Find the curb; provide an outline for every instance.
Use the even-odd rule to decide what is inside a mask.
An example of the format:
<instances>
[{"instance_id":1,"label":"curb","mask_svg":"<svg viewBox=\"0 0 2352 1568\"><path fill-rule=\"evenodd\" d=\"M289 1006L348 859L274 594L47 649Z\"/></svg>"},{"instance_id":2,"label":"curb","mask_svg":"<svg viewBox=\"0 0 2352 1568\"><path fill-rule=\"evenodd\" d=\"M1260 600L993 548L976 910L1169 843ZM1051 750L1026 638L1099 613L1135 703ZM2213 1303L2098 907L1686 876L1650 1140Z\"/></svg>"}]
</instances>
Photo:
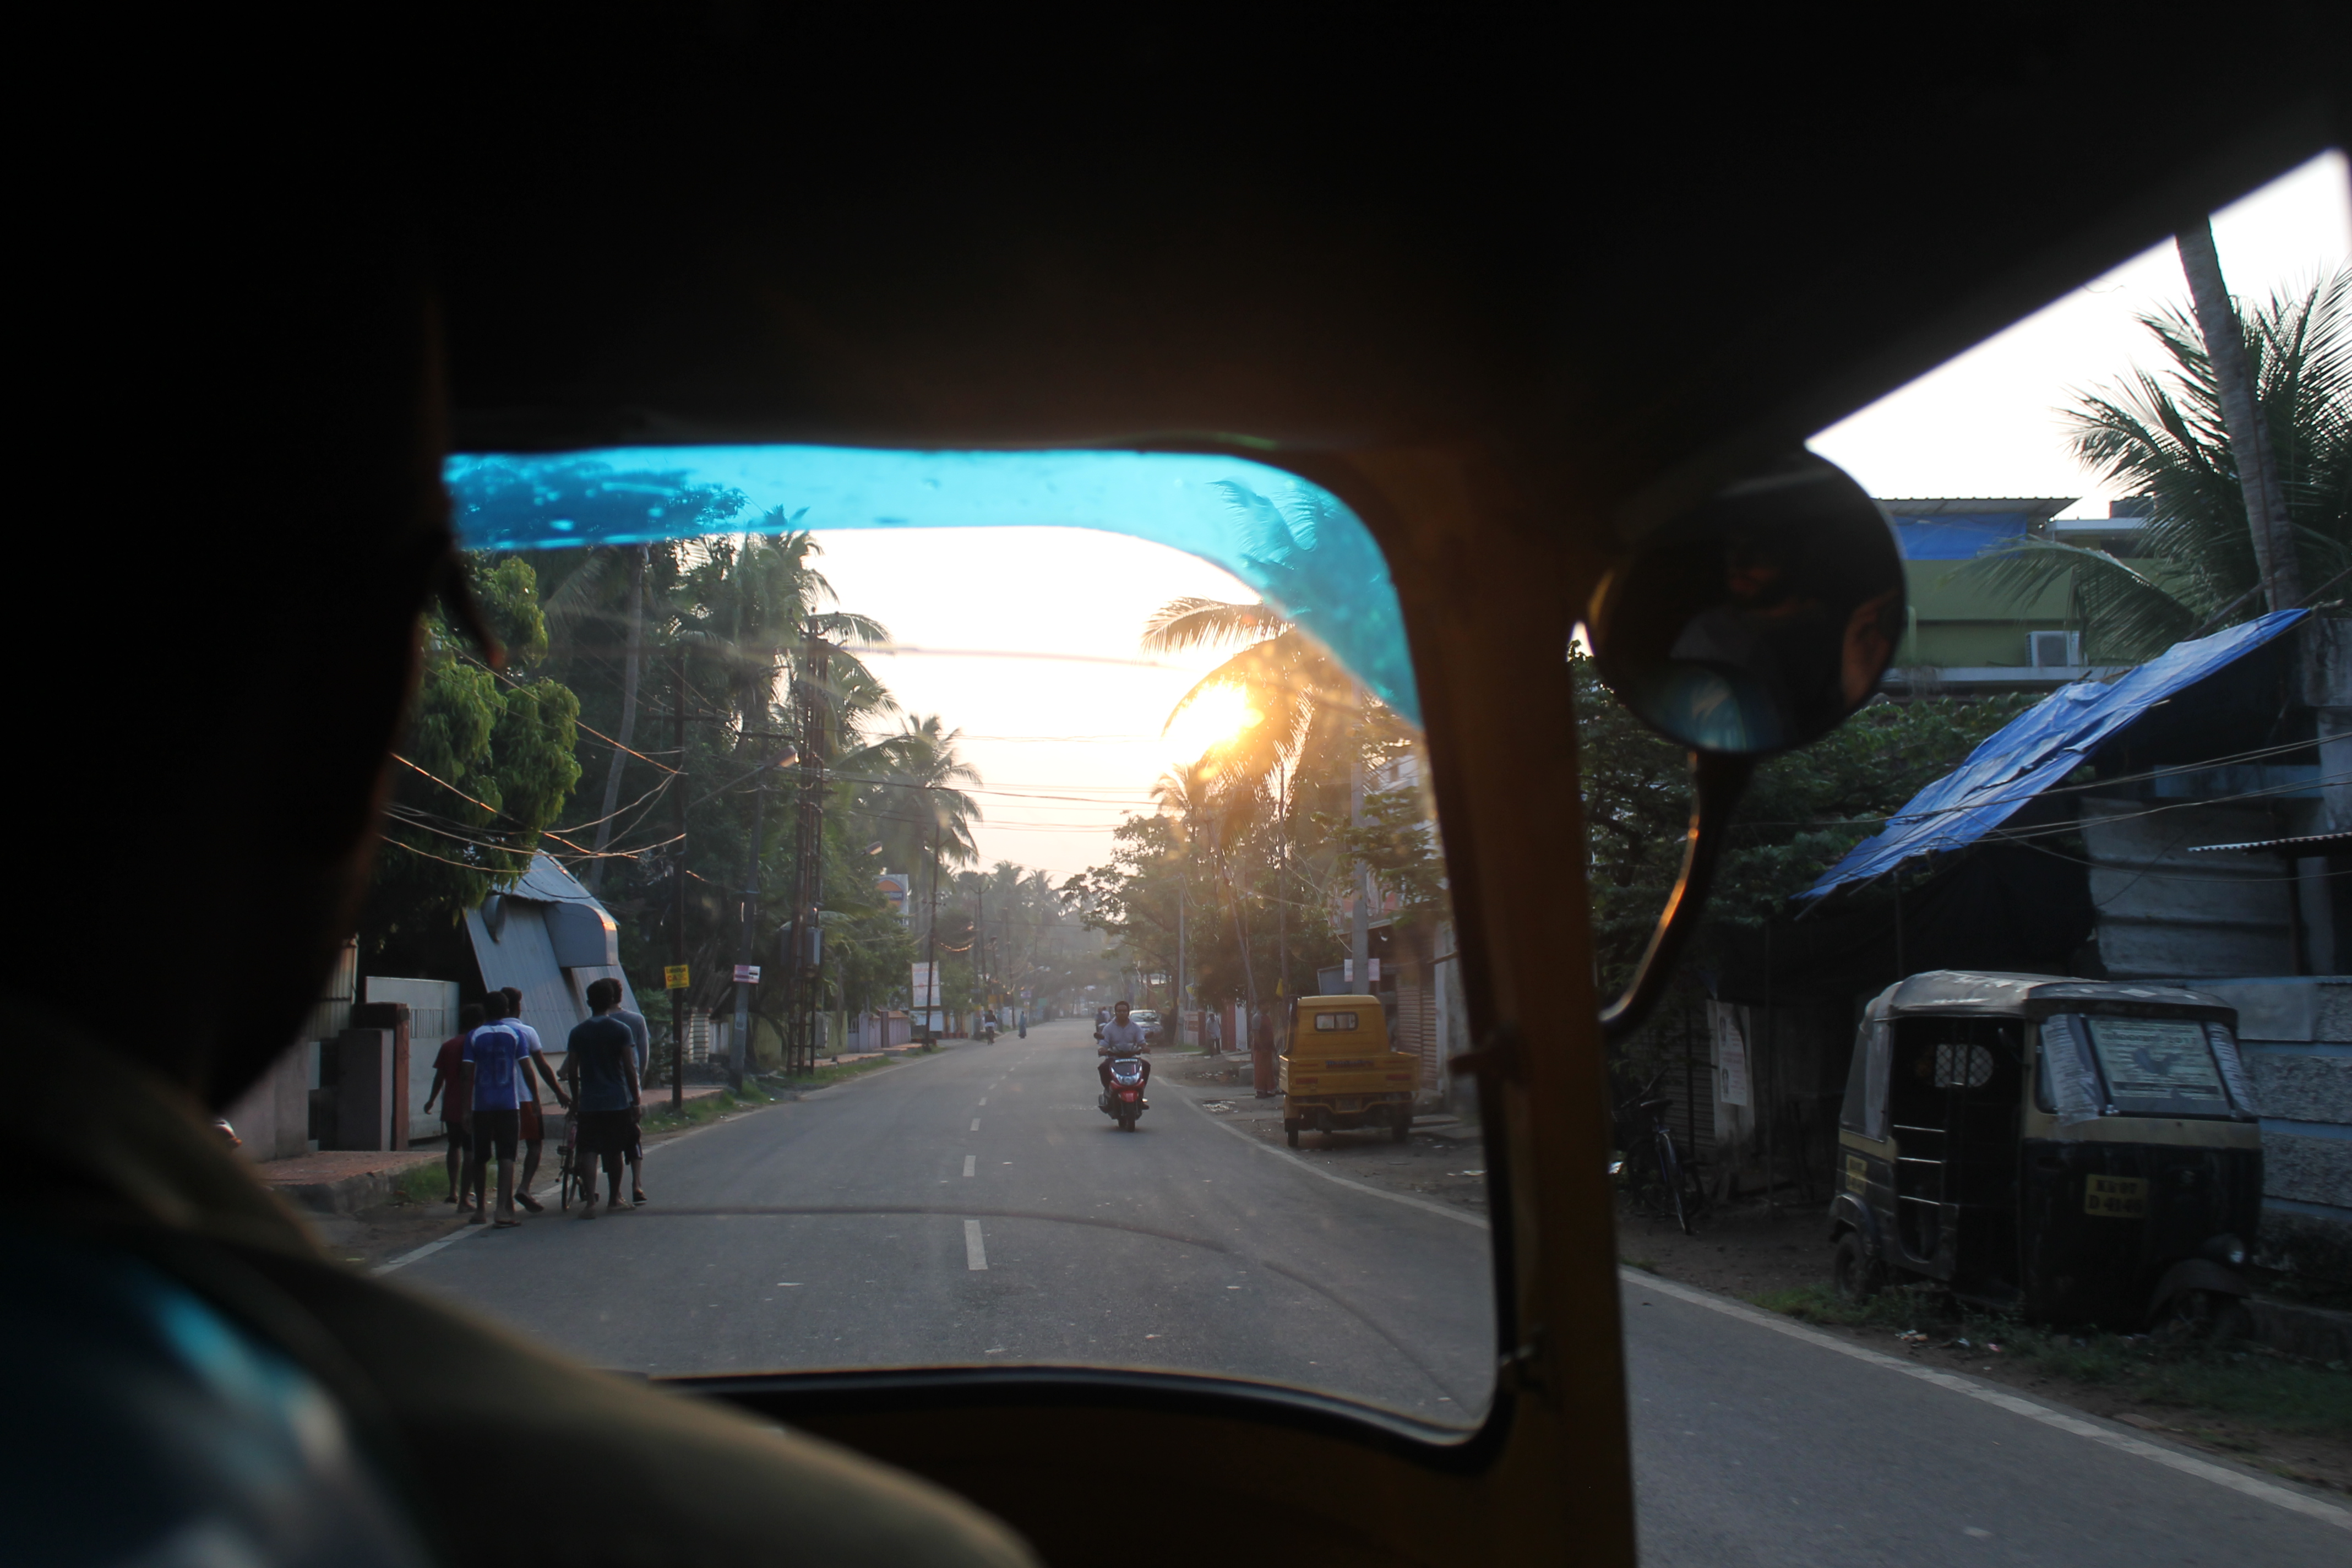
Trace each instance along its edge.
<instances>
[{"instance_id":1,"label":"curb","mask_svg":"<svg viewBox=\"0 0 2352 1568\"><path fill-rule=\"evenodd\" d=\"M413 1171L442 1158L438 1152L427 1151L426 1156L400 1166L366 1172L328 1181L299 1183L265 1182L265 1185L292 1205L308 1212L324 1215L345 1215L391 1202L396 1182Z\"/></svg>"}]
</instances>

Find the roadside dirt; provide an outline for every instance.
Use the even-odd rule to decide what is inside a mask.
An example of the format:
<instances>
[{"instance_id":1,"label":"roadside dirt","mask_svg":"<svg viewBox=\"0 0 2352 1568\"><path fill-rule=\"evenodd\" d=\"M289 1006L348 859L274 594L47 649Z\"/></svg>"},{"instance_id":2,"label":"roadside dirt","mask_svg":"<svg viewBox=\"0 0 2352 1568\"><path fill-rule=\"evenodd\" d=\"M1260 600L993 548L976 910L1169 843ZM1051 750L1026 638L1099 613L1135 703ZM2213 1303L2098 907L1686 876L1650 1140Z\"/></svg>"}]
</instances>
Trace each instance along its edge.
<instances>
[{"instance_id":1,"label":"roadside dirt","mask_svg":"<svg viewBox=\"0 0 2352 1568\"><path fill-rule=\"evenodd\" d=\"M1369 1185L1445 1203L1483 1215L1488 1211L1484 1153L1477 1126L1439 1110L1417 1114L1410 1141L1400 1145L1385 1129L1302 1134L1300 1148L1289 1150L1282 1127L1279 1099L1258 1100L1252 1091L1247 1058L1217 1060L1191 1057L1157 1057L1154 1072L1171 1092L1183 1092L1211 1114L1241 1129L1267 1148Z\"/></svg>"}]
</instances>

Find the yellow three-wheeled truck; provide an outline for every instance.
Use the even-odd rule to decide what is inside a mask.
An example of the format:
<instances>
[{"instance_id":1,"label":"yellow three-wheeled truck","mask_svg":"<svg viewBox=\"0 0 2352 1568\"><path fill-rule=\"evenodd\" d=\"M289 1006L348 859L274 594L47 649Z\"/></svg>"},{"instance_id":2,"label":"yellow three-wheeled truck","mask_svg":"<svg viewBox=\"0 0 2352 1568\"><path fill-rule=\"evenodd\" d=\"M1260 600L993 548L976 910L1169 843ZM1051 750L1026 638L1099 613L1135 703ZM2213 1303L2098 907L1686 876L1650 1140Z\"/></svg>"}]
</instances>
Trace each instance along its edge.
<instances>
[{"instance_id":1,"label":"yellow three-wheeled truck","mask_svg":"<svg viewBox=\"0 0 2352 1568\"><path fill-rule=\"evenodd\" d=\"M1285 1131L1290 1146L1297 1148L1302 1130L1331 1131L1364 1127L1387 1127L1397 1142L1405 1142L1410 1132L1417 1058L1391 1049L1381 1000L1372 995L1322 995L1294 998L1288 1016L1287 1042L1279 1074Z\"/></svg>"}]
</instances>

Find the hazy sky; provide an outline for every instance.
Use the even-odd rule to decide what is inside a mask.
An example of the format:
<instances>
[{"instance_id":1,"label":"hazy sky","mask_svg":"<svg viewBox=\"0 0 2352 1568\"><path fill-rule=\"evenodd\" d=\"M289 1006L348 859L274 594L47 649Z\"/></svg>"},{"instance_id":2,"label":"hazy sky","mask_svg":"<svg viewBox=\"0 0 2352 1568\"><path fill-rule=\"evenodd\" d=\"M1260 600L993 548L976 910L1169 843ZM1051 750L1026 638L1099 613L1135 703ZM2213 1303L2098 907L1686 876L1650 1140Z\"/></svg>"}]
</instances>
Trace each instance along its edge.
<instances>
[{"instance_id":1,"label":"hazy sky","mask_svg":"<svg viewBox=\"0 0 2352 1568\"><path fill-rule=\"evenodd\" d=\"M884 620L905 652L874 656L875 668L912 713L937 713L965 732L963 753L984 774L979 841L985 862L1008 859L1062 877L1108 858L1111 829L1124 812L1148 809L1149 786L1173 761L1198 755L1207 738L1197 725L1163 741L1160 727L1180 697L1223 652L1144 661L1137 643L1150 611L1181 595L1246 600L1256 596L1220 569L1162 546L1073 529L824 531L821 566L847 606ZM2055 412L2073 390L2108 383L2156 356L2137 313L2188 299L2176 254L2168 243L2131 260L1818 436L1811 444L1879 496L2064 496L2083 498L2070 515L2104 515L2108 495L2069 458ZM2352 207L2344 157L2331 153L2215 215L2216 245L2232 293L2261 299L2281 285L2303 287L2352 256Z\"/></svg>"}]
</instances>

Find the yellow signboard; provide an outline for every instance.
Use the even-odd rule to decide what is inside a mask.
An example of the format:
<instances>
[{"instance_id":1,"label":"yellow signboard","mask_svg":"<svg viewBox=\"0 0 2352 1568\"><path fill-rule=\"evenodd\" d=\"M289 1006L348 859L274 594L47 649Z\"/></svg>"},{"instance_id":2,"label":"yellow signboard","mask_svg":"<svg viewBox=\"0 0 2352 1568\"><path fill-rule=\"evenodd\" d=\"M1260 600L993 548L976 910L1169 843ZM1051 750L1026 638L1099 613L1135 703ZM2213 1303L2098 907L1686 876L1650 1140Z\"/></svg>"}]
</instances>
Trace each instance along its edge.
<instances>
[{"instance_id":1,"label":"yellow signboard","mask_svg":"<svg viewBox=\"0 0 2352 1568\"><path fill-rule=\"evenodd\" d=\"M2116 1217L2144 1217L2147 1213L2147 1183L2145 1179L2106 1176L2093 1174L2086 1178L2084 1210L2090 1215Z\"/></svg>"},{"instance_id":2,"label":"yellow signboard","mask_svg":"<svg viewBox=\"0 0 2352 1568\"><path fill-rule=\"evenodd\" d=\"M674 990L689 988L689 966L683 964L666 965L664 970L666 989Z\"/></svg>"}]
</instances>

